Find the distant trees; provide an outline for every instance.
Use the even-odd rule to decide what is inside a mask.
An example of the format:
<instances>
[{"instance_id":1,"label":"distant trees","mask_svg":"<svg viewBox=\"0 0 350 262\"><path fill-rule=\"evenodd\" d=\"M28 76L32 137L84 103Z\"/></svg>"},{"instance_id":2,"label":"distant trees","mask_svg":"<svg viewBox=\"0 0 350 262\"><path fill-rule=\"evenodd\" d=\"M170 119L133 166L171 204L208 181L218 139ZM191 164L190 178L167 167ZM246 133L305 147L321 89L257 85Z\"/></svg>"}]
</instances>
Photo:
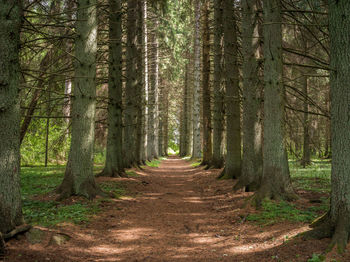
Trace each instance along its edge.
<instances>
[{"instance_id":1,"label":"distant trees","mask_svg":"<svg viewBox=\"0 0 350 262\"><path fill-rule=\"evenodd\" d=\"M11 231L23 223L20 188L20 112L18 96L20 88L20 65L19 60L20 32L23 12L22 7L22 1L0 1L0 103L0 254L4 254L4 247L2 235Z\"/></svg>"}]
</instances>

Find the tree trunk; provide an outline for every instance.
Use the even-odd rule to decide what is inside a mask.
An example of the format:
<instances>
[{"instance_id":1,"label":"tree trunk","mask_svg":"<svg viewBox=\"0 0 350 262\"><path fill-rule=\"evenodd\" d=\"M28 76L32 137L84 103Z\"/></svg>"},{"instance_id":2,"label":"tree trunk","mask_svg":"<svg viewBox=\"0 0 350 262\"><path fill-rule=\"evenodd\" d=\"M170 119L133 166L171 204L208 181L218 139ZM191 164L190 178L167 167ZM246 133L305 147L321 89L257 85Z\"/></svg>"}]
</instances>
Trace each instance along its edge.
<instances>
[{"instance_id":1,"label":"tree trunk","mask_svg":"<svg viewBox=\"0 0 350 262\"><path fill-rule=\"evenodd\" d=\"M143 73L144 73L143 48L142 49L143 41L143 21L144 1L138 1L137 6L137 40L138 45L137 46L137 78L138 76L137 101L136 103L137 107L137 124L136 129L137 127L136 146L136 162L139 166L143 164L146 159L143 159L143 155L145 155L144 150L145 150L144 145L145 121L144 123L145 117L144 119L145 111L145 89Z\"/></svg>"},{"instance_id":2,"label":"tree trunk","mask_svg":"<svg viewBox=\"0 0 350 262\"><path fill-rule=\"evenodd\" d=\"M193 142L192 159L201 158L201 150L200 127L200 74L201 70L200 65L200 30L201 0L195 0L194 4L195 6L195 12L194 45L194 74L193 97Z\"/></svg>"},{"instance_id":3,"label":"tree trunk","mask_svg":"<svg viewBox=\"0 0 350 262\"><path fill-rule=\"evenodd\" d=\"M143 44L142 42L143 50L143 67L144 95L144 116L143 114L144 127L143 142L144 140L143 149L143 154L142 158L145 162L148 158L148 154L147 150L148 146L148 106L148 95L149 85L148 64L148 27L147 23L148 19L148 4L147 0L143 0Z\"/></svg>"},{"instance_id":4,"label":"tree trunk","mask_svg":"<svg viewBox=\"0 0 350 262\"><path fill-rule=\"evenodd\" d=\"M262 116L261 111L262 103L261 99L262 89L261 82L259 78L260 66L257 60L261 59L259 32L258 0L242 0L242 38L243 60L243 141L242 173L237 183L234 188L236 190L246 186L246 191L252 191L257 189L260 184L262 175Z\"/></svg>"},{"instance_id":5,"label":"tree trunk","mask_svg":"<svg viewBox=\"0 0 350 262\"><path fill-rule=\"evenodd\" d=\"M212 158L212 137L211 114L211 103L210 80L210 43L209 20L209 6L210 2L207 0L203 6L203 26L202 33L203 40L202 59L203 63L202 74L202 106L203 128L203 159L201 165L210 165Z\"/></svg>"},{"instance_id":6,"label":"tree trunk","mask_svg":"<svg viewBox=\"0 0 350 262\"><path fill-rule=\"evenodd\" d=\"M214 3L214 64L214 70L213 93L214 97L213 112L213 153L211 165L215 168L223 168L223 148L224 116L224 97L222 77L222 72L223 68L222 63L222 50L223 30L222 19L223 17L222 0L215 0Z\"/></svg>"},{"instance_id":7,"label":"tree trunk","mask_svg":"<svg viewBox=\"0 0 350 262\"><path fill-rule=\"evenodd\" d=\"M60 194L59 199L67 198L72 195L80 195L90 199L94 198L98 194L102 193L95 182L93 170L94 161L93 160L94 154L93 150L94 146L95 122L96 94L96 63L97 41L97 31L96 0L78 0L78 6L76 28L76 32L77 36L75 44L75 55L76 59L75 66L74 98L72 108L72 133L70 151L64 179L57 191Z\"/></svg>"},{"instance_id":8,"label":"tree trunk","mask_svg":"<svg viewBox=\"0 0 350 262\"><path fill-rule=\"evenodd\" d=\"M125 104L124 117L125 121L124 136L124 167L130 167L135 164L137 151L136 146L137 116L138 112L137 103L139 102L137 99L138 77L137 74L137 34L136 30L137 26L137 0L128 0L127 5L127 37L126 60L126 77Z\"/></svg>"},{"instance_id":9,"label":"tree trunk","mask_svg":"<svg viewBox=\"0 0 350 262\"><path fill-rule=\"evenodd\" d=\"M189 138L190 140L189 133L189 121L190 113L188 109L189 109L189 81L188 77L189 73L189 64L187 63L185 67L185 74L183 88L183 97L181 115L182 120L181 123L182 123L180 137L180 143L181 145L179 154L182 157L189 155Z\"/></svg>"},{"instance_id":10,"label":"tree trunk","mask_svg":"<svg viewBox=\"0 0 350 262\"><path fill-rule=\"evenodd\" d=\"M350 2L346 0L329 1L329 25L331 48L331 68L332 68L330 81L331 89L331 124L332 150L331 195L330 211L324 216L313 224L316 228L308 234L318 237L333 237L329 248L330 251L336 245L339 252L343 252L348 242L350 234L350 178L349 174L350 166L350 132L349 134L350 126L350 106L350 89L349 85L350 81L350 39L344 35L347 35L350 29Z\"/></svg>"},{"instance_id":11,"label":"tree trunk","mask_svg":"<svg viewBox=\"0 0 350 262\"><path fill-rule=\"evenodd\" d=\"M7 233L23 223L20 187L20 112L18 98L20 79L19 46L20 48L20 31L22 15L22 1L2 1L0 3L0 97L0 191L0 254L4 252L4 247L1 235Z\"/></svg>"},{"instance_id":12,"label":"tree trunk","mask_svg":"<svg viewBox=\"0 0 350 262\"><path fill-rule=\"evenodd\" d=\"M263 153L263 171L262 184L258 191L256 197L258 206L263 198L275 199L283 199L290 200L296 197L291 183L287 155L285 146L284 113L284 97L283 74L282 47L282 28L281 5L280 0L266 0L263 5L264 17L264 80L265 84L264 95L264 130Z\"/></svg>"},{"instance_id":13,"label":"tree trunk","mask_svg":"<svg viewBox=\"0 0 350 262\"><path fill-rule=\"evenodd\" d=\"M309 128L309 118L308 109L309 111L308 104L308 80L306 75L303 75L301 80L302 82L302 87L304 96L303 107L304 112L303 115L303 155L301 163L304 168L311 163L310 139Z\"/></svg>"},{"instance_id":14,"label":"tree trunk","mask_svg":"<svg viewBox=\"0 0 350 262\"><path fill-rule=\"evenodd\" d=\"M107 153L105 167L100 175L103 176L116 177L120 176L124 173L122 159L123 159L122 154L122 47L121 43L122 35L122 8L120 0L109 0L110 13L109 16L109 72L108 95L109 99L108 108L108 125L107 148Z\"/></svg>"},{"instance_id":15,"label":"tree trunk","mask_svg":"<svg viewBox=\"0 0 350 262\"><path fill-rule=\"evenodd\" d=\"M150 48L149 73L150 81L149 81L148 104L148 159L151 160L158 157L158 128L159 124L158 113L158 100L159 70L159 45L157 33L158 22L158 18L156 17L153 23L153 29L150 35L150 40L151 44Z\"/></svg>"},{"instance_id":16,"label":"tree trunk","mask_svg":"<svg viewBox=\"0 0 350 262\"><path fill-rule=\"evenodd\" d=\"M226 113L227 111L226 120L227 134L226 140L227 152L225 164L225 169L223 174L223 178L238 178L241 173L241 140L240 117L240 106L239 83L239 75L237 58L238 54L236 21L234 11L234 3L229 0L223 0L224 40L225 79L226 95Z\"/></svg>"}]
</instances>

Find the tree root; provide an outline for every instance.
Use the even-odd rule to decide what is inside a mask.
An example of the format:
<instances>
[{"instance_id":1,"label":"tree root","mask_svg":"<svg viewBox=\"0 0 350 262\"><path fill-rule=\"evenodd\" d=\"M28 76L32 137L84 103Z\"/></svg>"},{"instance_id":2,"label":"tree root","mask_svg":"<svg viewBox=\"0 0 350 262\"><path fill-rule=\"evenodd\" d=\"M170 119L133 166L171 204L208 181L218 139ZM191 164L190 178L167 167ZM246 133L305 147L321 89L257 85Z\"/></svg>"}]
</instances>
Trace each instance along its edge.
<instances>
[{"instance_id":1,"label":"tree root","mask_svg":"<svg viewBox=\"0 0 350 262\"><path fill-rule=\"evenodd\" d=\"M108 170L104 169L104 170L97 174L96 177L126 177L126 175L123 171L118 171L114 169L112 170ZM124 175L122 174L124 173Z\"/></svg>"},{"instance_id":2,"label":"tree root","mask_svg":"<svg viewBox=\"0 0 350 262\"><path fill-rule=\"evenodd\" d=\"M22 224L24 225L21 225L17 227L8 233L7 234L3 234L2 236L4 240L6 240L12 238L18 234L26 232L32 228L32 226L27 224Z\"/></svg>"}]
</instances>

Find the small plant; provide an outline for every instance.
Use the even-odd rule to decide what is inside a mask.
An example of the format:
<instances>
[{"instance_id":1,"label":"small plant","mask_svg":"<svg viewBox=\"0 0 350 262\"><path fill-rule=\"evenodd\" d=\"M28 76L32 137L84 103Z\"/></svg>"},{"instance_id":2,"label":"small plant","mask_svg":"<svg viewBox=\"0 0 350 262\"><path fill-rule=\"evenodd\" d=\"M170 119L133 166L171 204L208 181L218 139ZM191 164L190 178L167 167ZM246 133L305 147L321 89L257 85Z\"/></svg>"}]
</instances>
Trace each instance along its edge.
<instances>
[{"instance_id":1,"label":"small plant","mask_svg":"<svg viewBox=\"0 0 350 262\"><path fill-rule=\"evenodd\" d=\"M315 254L315 252L312 256L312 258L308 259L307 262L320 262L325 261L325 257L324 256L320 254Z\"/></svg>"},{"instance_id":2,"label":"small plant","mask_svg":"<svg viewBox=\"0 0 350 262\"><path fill-rule=\"evenodd\" d=\"M191 164L192 167L196 167L200 166L201 163L201 159L197 159L193 160L193 162Z\"/></svg>"},{"instance_id":3,"label":"small plant","mask_svg":"<svg viewBox=\"0 0 350 262\"><path fill-rule=\"evenodd\" d=\"M161 160L159 159L154 159L151 161L146 161L146 165L150 167L159 167L159 166L161 162Z\"/></svg>"}]
</instances>

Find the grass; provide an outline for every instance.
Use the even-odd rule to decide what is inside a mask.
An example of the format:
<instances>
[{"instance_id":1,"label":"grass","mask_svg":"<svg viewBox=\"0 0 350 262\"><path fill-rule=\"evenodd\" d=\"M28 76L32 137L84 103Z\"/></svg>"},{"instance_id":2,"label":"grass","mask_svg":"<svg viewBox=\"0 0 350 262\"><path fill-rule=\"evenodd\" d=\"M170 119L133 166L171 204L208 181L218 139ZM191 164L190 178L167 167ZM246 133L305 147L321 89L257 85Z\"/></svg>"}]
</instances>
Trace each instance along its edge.
<instances>
[{"instance_id":1,"label":"grass","mask_svg":"<svg viewBox=\"0 0 350 262\"><path fill-rule=\"evenodd\" d=\"M94 201L90 201L79 198L77 200L73 200L70 204L66 204L52 200L39 200L39 197L53 191L61 182L64 176L65 166L57 166L39 167L21 167L21 186L23 209L24 217L27 223L44 226L55 226L62 223L67 222L78 224L87 223L92 216L100 211L100 204L105 199L101 199ZM125 195L125 190L116 182L103 182L99 184L103 190L112 194L117 198ZM102 166L95 167L96 174L102 170Z\"/></svg>"},{"instance_id":2,"label":"grass","mask_svg":"<svg viewBox=\"0 0 350 262\"><path fill-rule=\"evenodd\" d=\"M157 159L153 159L152 161L146 161L146 165L150 167L159 167L160 164L163 159L161 158Z\"/></svg>"},{"instance_id":3,"label":"grass","mask_svg":"<svg viewBox=\"0 0 350 262\"><path fill-rule=\"evenodd\" d=\"M247 215L247 221L253 221L260 225L269 225L284 221L309 223L328 210L329 202L328 198L326 196L321 198L321 204L305 208L296 206L292 203L285 202L265 201L262 204L262 209L260 212ZM295 189L316 193L329 193L331 184L330 178L331 174L331 165L329 160L317 160L312 162L312 164L304 168L296 161L290 161L289 164L292 182Z\"/></svg>"},{"instance_id":4,"label":"grass","mask_svg":"<svg viewBox=\"0 0 350 262\"><path fill-rule=\"evenodd\" d=\"M299 163L295 161L290 161L289 163L293 185L295 189L300 190L304 190L312 192L325 193L329 193L330 191L331 184L330 180L331 176L331 165L329 161L321 160L313 161L311 165L305 168L301 167Z\"/></svg>"},{"instance_id":5,"label":"grass","mask_svg":"<svg viewBox=\"0 0 350 262\"><path fill-rule=\"evenodd\" d=\"M262 211L252 214L247 215L247 221L253 221L262 226L270 225L274 224L278 222L288 221L293 222L301 222L310 223L320 215L320 212L326 211L328 207L326 203L327 200L324 200L321 206L315 206L302 209L291 203L286 202L282 201L278 202L264 200L262 203Z\"/></svg>"},{"instance_id":6,"label":"grass","mask_svg":"<svg viewBox=\"0 0 350 262\"><path fill-rule=\"evenodd\" d=\"M191 165L192 167L196 167L200 166L202 160L200 159L193 159Z\"/></svg>"}]
</instances>

